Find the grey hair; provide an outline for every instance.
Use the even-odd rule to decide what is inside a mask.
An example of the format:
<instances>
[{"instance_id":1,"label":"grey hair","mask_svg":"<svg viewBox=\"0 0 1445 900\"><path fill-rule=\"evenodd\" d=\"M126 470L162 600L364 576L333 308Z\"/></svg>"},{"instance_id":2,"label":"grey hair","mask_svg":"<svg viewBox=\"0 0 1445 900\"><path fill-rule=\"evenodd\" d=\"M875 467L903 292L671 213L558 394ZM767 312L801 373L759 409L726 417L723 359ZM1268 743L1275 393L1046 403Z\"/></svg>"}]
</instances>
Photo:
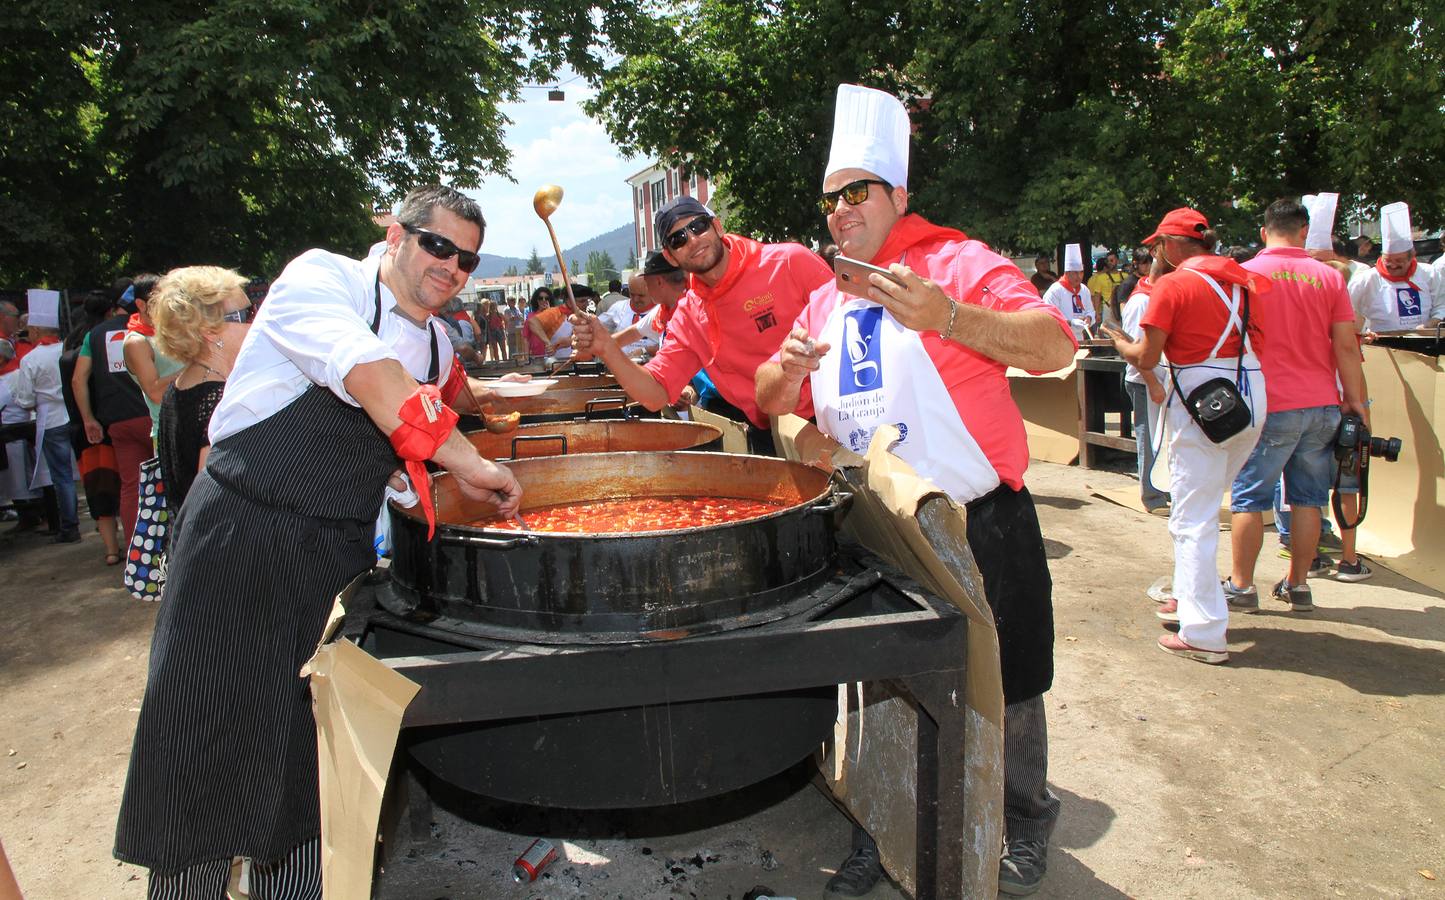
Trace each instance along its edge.
<instances>
[{"instance_id":1,"label":"grey hair","mask_svg":"<svg viewBox=\"0 0 1445 900\"><path fill-rule=\"evenodd\" d=\"M477 225L484 237L486 223L479 205L473 200L454 188L442 185L428 185L413 189L406 195L396 216L397 220L405 226L424 227L431 223L433 211L437 206L445 209L462 219Z\"/></svg>"},{"instance_id":2,"label":"grey hair","mask_svg":"<svg viewBox=\"0 0 1445 900\"><path fill-rule=\"evenodd\" d=\"M8 301L0 301L0 313L16 316L20 315L18 307L15 304Z\"/></svg>"}]
</instances>

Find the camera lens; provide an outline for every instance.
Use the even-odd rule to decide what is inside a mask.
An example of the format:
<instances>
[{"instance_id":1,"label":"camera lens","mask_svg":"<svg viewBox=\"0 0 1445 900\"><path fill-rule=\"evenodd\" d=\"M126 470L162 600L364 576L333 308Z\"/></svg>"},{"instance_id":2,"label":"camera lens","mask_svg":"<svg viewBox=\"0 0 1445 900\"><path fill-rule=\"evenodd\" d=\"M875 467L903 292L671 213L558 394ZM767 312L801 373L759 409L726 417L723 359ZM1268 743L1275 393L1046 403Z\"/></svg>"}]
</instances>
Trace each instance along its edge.
<instances>
[{"instance_id":1,"label":"camera lens","mask_svg":"<svg viewBox=\"0 0 1445 900\"><path fill-rule=\"evenodd\" d=\"M1397 462L1402 448L1402 440L1398 438L1384 438L1372 437L1370 447L1370 454L1375 457L1379 457L1389 462Z\"/></svg>"}]
</instances>

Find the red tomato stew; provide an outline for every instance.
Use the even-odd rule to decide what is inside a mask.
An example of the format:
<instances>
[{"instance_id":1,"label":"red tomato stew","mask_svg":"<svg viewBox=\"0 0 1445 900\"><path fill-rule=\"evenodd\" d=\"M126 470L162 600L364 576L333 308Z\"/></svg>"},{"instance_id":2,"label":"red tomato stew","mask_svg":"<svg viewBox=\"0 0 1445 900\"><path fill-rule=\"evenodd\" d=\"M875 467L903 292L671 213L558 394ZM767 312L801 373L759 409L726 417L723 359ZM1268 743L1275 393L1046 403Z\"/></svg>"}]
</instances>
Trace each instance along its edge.
<instances>
[{"instance_id":1,"label":"red tomato stew","mask_svg":"<svg viewBox=\"0 0 1445 900\"><path fill-rule=\"evenodd\" d=\"M755 518L786 508L786 504L759 500L721 497L642 497L561 504L524 510L523 514L529 531L561 533L629 533L662 531L707 526ZM522 530L516 521L489 517L472 522L472 526L512 530Z\"/></svg>"}]
</instances>

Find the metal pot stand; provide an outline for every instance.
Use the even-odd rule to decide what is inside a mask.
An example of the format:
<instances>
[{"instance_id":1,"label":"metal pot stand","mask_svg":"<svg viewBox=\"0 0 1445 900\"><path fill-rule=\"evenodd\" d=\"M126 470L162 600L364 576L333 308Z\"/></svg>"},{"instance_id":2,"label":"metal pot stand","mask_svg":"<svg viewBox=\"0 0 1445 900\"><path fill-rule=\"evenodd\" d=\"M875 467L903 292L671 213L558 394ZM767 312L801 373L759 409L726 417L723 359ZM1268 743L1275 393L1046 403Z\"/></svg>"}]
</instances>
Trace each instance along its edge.
<instances>
[{"instance_id":1,"label":"metal pot stand","mask_svg":"<svg viewBox=\"0 0 1445 900\"><path fill-rule=\"evenodd\" d=\"M501 725L501 747L514 747L543 720L560 723L551 737L564 738L572 721L589 721L586 742L634 737L643 725L656 743L663 722L669 744L716 737L706 726L709 715L731 721L754 746L772 745L773 754L749 760L745 782L702 766L680 772L611 747L584 746L569 756L570 771L522 752L487 777L503 784L509 799L580 808L657 805L713 796L784 770L816 748L819 723L829 726L836 711L836 684L882 682L913 701L918 717L915 871L918 897L961 898L966 835L963 695L968 621L950 602L923 592L915 582L855 545L844 544L834 576L808 594L817 601L805 614L754 626L670 640L665 634L635 643L526 644L461 635L391 614L378 601L387 584L383 576L357 593L341 633L422 687L404 716L402 742L441 779L465 783L479 756L458 734ZM412 780L407 803L413 835L424 837L431 819L431 799ZM636 758L630 783L588 766L624 764ZM556 802L557 785L582 785L581 790ZM533 728L508 735L509 719ZM743 720L728 719L742 709Z\"/></svg>"}]
</instances>

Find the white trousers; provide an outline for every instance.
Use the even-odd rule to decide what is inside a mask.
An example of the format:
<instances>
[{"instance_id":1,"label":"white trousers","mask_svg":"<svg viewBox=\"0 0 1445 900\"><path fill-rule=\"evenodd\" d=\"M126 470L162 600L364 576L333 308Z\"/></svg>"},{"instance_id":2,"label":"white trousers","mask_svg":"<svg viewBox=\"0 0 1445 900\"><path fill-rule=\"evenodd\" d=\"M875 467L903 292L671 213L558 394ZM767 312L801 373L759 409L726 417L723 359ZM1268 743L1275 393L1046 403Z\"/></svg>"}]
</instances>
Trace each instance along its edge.
<instances>
[{"instance_id":1,"label":"white trousers","mask_svg":"<svg viewBox=\"0 0 1445 900\"><path fill-rule=\"evenodd\" d=\"M1168 524L1174 543L1173 593L1178 605L1179 635L1187 644L1204 650L1225 651L1228 610L1218 573L1219 511L1227 490L1251 453L1259 437L1267 408L1263 374L1247 369L1249 401L1255 415L1250 426L1220 445L1212 442L1190 418L1180 399L1171 392L1168 406L1170 493L1173 500ZM1234 367L1231 363L1226 371L1207 367L1179 369L1180 390L1186 397L1192 388L1214 377L1234 377ZM1251 358L1245 366L1257 365Z\"/></svg>"}]
</instances>

